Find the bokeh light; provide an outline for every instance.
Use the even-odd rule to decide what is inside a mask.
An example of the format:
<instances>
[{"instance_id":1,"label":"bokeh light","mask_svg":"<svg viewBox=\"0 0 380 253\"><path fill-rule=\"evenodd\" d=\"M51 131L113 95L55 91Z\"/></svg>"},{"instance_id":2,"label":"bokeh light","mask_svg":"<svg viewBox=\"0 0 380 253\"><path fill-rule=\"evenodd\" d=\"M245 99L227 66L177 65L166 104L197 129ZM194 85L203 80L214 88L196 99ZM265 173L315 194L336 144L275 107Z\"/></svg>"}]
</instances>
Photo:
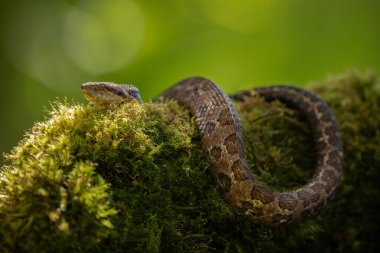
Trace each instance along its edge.
<instances>
[{"instance_id":1,"label":"bokeh light","mask_svg":"<svg viewBox=\"0 0 380 253\"><path fill-rule=\"evenodd\" d=\"M372 0L301 1L297 0L275 1L244 0L234 3L230 1L178 0L149 1L145 0L59 0L55 1L41 0L30 1L21 0L4 2L0 10L0 66L2 70L0 89L0 152L7 152L22 138L23 132L31 127L35 121L42 120L51 101L60 98L84 102L79 87L82 82L101 80L137 84L144 100L149 100L177 81L190 76L205 76L215 81L226 91L230 93L257 85L268 85L274 83L294 83L302 86L310 81L321 80L330 75L338 74L350 68L380 72L379 50L380 36L378 29L380 22L380 2Z\"/></svg>"},{"instance_id":2,"label":"bokeh light","mask_svg":"<svg viewBox=\"0 0 380 253\"><path fill-rule=\"evenodd\" d=\"M144 21L141 13L138 7L133 2L120 0L104 1L92 1L87 1L83 8L78 7L70 11L65 18L64 41L64 45L69 56L80 68L94 75L98 75L115 71L122 67L127 65L132 60L140 46L144 32Z\"/></svg>"}]
</instances>

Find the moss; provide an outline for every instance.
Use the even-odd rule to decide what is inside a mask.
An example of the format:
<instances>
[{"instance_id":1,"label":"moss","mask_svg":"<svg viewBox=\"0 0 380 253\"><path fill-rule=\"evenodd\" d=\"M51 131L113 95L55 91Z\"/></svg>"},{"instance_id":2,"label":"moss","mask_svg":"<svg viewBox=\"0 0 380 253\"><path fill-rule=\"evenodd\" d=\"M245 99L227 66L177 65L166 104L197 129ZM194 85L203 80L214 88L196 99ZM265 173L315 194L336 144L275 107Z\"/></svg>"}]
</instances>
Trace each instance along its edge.
<instances>
[{"instance_id":1,"label":"moss","mask_svg":"<svg viewBox=\"0 0 380 253\"><path fill-rule=\"evenodd\" d=\"M107 108L85 106L61 101L55 103L46 121L36 124L33 128L6 158L6 165L1 169L0 184L0 252L225 252L336 252L372 252L377 246L376 236L379 232L377 211L380 207L379 176L380 158L380 117L380 87L374 75L361 76L354 73L350 73L310 87L326 99L333 109L340 123L345 152L344 177L333 201L321 215L288 226L268 227L255 224L231 211L213 186L203 154L199 146L199 134L188 112L173 102L146 103L142 104L133 103ZM268 103L253 94L252 99L236 104L243 122L249 162L253 173L263 182L279 190L290 189L303 184L313 174L314 161L312 140L307 123L302 115L278 102Z\"/></svg>"}]
</instances>

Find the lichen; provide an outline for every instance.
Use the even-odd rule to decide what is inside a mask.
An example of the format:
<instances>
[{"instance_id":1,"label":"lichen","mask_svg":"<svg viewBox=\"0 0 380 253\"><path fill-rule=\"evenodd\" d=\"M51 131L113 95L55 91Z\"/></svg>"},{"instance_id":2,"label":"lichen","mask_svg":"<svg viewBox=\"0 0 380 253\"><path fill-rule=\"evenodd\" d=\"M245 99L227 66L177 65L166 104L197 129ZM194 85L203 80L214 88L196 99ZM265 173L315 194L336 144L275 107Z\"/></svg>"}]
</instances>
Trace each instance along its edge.
<instances>
[{"instance_id":1,"label":"lichen","mask_svg":"<svg viewBox=\"0 0 380 253\"><path fill-rule=\"evenodd\" d=\"M46 120L36 124L6 158L5 165L0 171L0 252L241 252L336 252L365 252L374 251L378 245L376 237L379 233L377 211L380 207L380 190L378 186L380 161L380 85L373 74L363 75L348 73L340 77L309 86L330 104L337 117L341 130L345 153L344 176L334 199L321 214L295 224L273 227L258 225L230 209L213 185L203 153L200 148L200 138L194 119L190 117L188 111L174 102L132 103L107 107L88 106L65 101L56 101ZM260 181L278 190L288 190L304 184L312 175L315 164L312 137L307 123L300 113L291 109L276 101L269 103L254 95L250 100L236 104L244 127L245 143L251 170Z\"/></svg>"}]
</instances>

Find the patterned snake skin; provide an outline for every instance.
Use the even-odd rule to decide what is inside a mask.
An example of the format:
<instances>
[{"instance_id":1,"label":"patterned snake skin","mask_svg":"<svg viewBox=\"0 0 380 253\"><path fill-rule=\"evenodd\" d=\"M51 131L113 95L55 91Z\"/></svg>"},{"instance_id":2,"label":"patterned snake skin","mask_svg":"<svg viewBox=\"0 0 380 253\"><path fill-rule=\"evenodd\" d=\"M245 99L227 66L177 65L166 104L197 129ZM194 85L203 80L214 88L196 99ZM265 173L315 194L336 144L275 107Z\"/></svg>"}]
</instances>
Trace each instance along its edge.
<instances>
[{"instance_id":1,"label":"patterned snake skin","mask_svg":"<svg viewBox=\"0 0 380 253\"><path fill-rule=\"evenodd\" d=\"M317 157L316 171L313 177L305 186L290 192L275 192L262 185L254 178L247 165L243 141L242 127L238 115L233 106L230 98L222 92L216 84L204 78L189 78L178 83L167 90L161 95L167 99L174 99L188 108L195 117L201 134L201 145L211 166L211 173L217 186L227 201L236 209L250 217L255 221L268 224L289 223L308 216L320 210L329 200L338 184L342 169L343 154L338 129L333 115L329 108L319 97L312 93L295 87L287 86L274 86L254 89L259 95L270 101L277 99L302 111L310 123L316 143ZM134 100L141 101L138 89L132 85L124 85L106 82L89 82L81 86L84 95L93 104L125 103ZM251 92L242 92L231 97L237 100L243 100Z\"/></svg>"},{"instance_id":2,"label":"patterned snake skin","mask_svg":"<svg viewBox=\"0 0 380 253\"><path fill-rule=\"evenodd\" d=\"M301 111L307 118L312 128L317 150L317 160L316 171L313 177L305 186L290 192L275 192L259 183L248 169L243 141L242 127L238 115L233 106L230 98L214 83L204 78L188 78L167 89L161 96L167 99L174 99L184 106L190 109L195 118L201 134L201 145L211 166L211 173L216 185L220 190L227 201L240 212L252 218L255 222L270 224L289 223L311 215L321 210L331 197L338 184L342 169L343 153L337 125L333 115L327 104L320 99L317 95L299 88L280 85L254 89L258 94L269 101L277 99ZM232 96L233 99L241 100L250 93L244 92Z\"/></svg>"}]
</instances>

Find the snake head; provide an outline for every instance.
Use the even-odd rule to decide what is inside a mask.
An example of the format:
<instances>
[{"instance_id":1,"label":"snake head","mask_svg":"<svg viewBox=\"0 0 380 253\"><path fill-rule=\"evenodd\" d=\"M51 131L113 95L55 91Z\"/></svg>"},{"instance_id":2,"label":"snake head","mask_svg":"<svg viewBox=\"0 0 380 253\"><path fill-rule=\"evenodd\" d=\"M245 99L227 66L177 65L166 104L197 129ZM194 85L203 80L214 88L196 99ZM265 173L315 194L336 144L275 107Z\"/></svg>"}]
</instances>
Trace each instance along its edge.
<instances>
[{"instance_id":1,"label":"snake head","mask_svg":"<svg viewBox=\"0 0 380 253\"><path fill-rule=\"evenodd\" d=\"M140 95L139 90L133 85L118 84L110 82L88 82L81 85L82 92L87 100L91 102L96 104L100 104L104 105L112 103L122 103L134 101L142 102Z\"/></svg>"}]
</instances>

